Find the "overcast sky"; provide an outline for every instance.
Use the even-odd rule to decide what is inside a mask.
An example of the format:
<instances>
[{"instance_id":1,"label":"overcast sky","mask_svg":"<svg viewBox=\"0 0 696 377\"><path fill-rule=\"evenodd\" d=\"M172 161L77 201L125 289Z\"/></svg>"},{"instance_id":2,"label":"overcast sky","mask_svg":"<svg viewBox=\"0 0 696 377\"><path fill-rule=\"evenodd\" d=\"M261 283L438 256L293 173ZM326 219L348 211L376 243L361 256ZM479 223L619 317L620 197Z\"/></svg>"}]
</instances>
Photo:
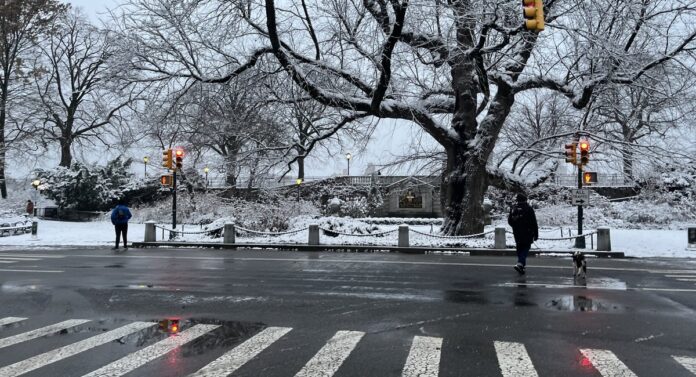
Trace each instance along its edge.
<instances>
[{"instance_id":1,"label":"overcast sky","mask_svg":"<svg viewBox=\"0 0 696 377\"><path fill-rule=\"evenodd\" d=\"M80 7L88 14L93 17L98 17L103 14L109 9L116 7L119 3L123 2L120 0L68 0L66 2L76 7Z\"/></svg>"}]
</instances>

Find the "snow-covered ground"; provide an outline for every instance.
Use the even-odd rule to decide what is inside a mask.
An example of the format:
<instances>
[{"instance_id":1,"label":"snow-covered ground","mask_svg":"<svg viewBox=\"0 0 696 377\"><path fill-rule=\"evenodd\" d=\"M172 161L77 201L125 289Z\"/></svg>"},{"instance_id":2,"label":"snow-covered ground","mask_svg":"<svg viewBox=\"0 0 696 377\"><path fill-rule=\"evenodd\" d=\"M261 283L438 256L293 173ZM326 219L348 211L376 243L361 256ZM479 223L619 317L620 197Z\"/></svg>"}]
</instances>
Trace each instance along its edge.
<instances>
[{"instance_id":1,"label":"snow-covered ground","mask_svg":"<svg viewBox=\"0 0 696 377\"><path fill-rule=\"evenodd\" d=\"M38 237L34 240L30 234L0 237L0 246L7 248L14 246L43 248L57 246L111 246L114 241L114 228L109 222L66 222L39 220ZM696 249L687 248L687 230L632 229L611 229L612 250L625 252L628 257L681 257L696 258ZM469 247L491 247L493 243L493 234L488 234L484 238L468 239L452 239L430 236L431 226L427 225L411 227L422 234L410 232L410 245L452 245L463 244ZM321 234L321 242L325 244L364 244L397 245L397 232L391 232L380 236L340 235L332 237ZM307 230L296 233L279 236L252 235L238 236L236 242L281 243L307 243ZM560 229L542 229L537 246L543 249L570 250L573 244L572 240L543 240L543 238L560 238ZM129 226L129 241L142 241L144 234L144 224L132 223ZM185 240L200 240L221 242L221 238L213 239L199 235L186 235ZM397 230L395 225L379 225L379 231ZM185 231L197 231L199 226L185 226ZM515 244L508 233L508 245ZM161 239L162 233L158 229L156 238ZM433 225L432 232L437 233L438 227ZM487 227L485 231L490 231L494 227Z\"/></svg>"}]
</instances>

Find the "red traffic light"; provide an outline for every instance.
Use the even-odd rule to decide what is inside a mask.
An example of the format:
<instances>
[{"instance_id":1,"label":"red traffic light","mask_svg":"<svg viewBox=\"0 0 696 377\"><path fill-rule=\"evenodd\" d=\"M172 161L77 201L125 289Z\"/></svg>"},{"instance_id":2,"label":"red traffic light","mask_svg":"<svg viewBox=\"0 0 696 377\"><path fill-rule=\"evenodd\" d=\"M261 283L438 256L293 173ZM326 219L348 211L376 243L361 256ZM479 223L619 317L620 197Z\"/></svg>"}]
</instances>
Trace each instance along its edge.
<instances>
[{"instance_id":1,"label":"red traffic light","mask_svg":"<svg viewBox=\"0 0 696 377\"><path fill-rule=\"evenodd\" d=\"M589 142L585 141L581 141L579 147L580 145L580 150L584 152L588 152L590 148Z\"/></svg>"},{"instance_id":2,"label":"red traffic light","mask_svg":"<svg viewBox=\"0 0 696 377\"><path fill-rule=\"evenodd\" d=\"M184 150L182 149L176 149L175 153L176 157L177 157L181 158L184 157Z\"/></svg>"}]
</instances>

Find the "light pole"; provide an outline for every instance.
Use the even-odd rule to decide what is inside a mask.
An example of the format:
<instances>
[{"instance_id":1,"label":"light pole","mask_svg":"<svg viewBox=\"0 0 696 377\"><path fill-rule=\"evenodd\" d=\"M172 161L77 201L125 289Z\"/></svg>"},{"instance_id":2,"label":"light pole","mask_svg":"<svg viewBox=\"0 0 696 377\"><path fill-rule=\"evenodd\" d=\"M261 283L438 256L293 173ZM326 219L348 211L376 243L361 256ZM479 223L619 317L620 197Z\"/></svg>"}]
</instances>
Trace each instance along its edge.
<instances>
[{"instance_id":1,"label":"light pole","mask_svg":"<svg viewBox=\"0 0 696 377\"><path fill-rule=\"evenodd\" d=\"M39 196L38 192L40 184L41 183L39 179L34 179L31 183L35 190L34 195L34 209L32 212L32 217L36 217L35 216L34 214L38 212L39 205L38 204L38 200Z\"/></svg>"},{"instance_id":2,"label":"light pole","mask_svg":"<svg viewBox=\"0 0 696 377\"><path fill-rule=\"evenodd\" d=\"M206 185L205 186L207 190L209 183L208 178L209 168L206 166L204 169Z\"/></svg>"},{"instance_id":3,"label":"light pole","mask_svg":"<svg viewBox=\"0 0 696 377\"><path fill-rule=\"evenodd\" d=\"M349 151L347 154L346 152L347 166L347 175L350 176L350 161L352 157L351 153Z\"/></svg>"},{"instance_id":4,"label":"light pole","mask_svg":"<svg viewBox=\"0 0 696 377\"><path fill-rule=\"evenodd\" d=\"M147 177L147 165L149 161L149 157L145 156L143 159L144 163L144 175L146 179Z\"/></svg>"},{"instance_id":5,"label":"light pole","mask_svg":"<svg viewBox=\"0 0 696 377\"><path fill-rule=\"evenodd\" d=\"M300 208L299 210L300 192L300 187L303 180L302 178L298 178L296 179L297 191L297 205L296 203L297 209L297 214L299 217Z\"/></svg>"}]
</instances>

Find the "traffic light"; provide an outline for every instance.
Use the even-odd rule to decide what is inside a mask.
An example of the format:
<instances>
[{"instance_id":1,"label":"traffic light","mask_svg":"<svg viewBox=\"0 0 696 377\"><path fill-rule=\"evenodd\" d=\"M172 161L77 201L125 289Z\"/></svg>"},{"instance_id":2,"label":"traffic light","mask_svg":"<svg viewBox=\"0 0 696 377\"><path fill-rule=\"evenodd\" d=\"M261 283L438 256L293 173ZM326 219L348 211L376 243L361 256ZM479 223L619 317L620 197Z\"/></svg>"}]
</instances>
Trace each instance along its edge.
<instances>
[{"instance_id":1,"label":"traffic light","mask_svg":"<svg viewBox=\"0 0 696 377\"><path fill-rule=\"evenodd\" d=\"M580 164L584 166L585 165L589 162L589 156L590 146L589 141L585 140L584 140L579 143L580 148L580 156L581 156L580 160Z\"/></svg>"},{"instance_id":2,"label":"traffic light","mask_svg":"<svg viewBox=\"0 0 696 377\"><path fill-rule=\"evenodd\" d=\"M164 167L171 170L173 167L172 149L168 149L164 151L163 152L163 167Z\"/></svg>"},{"instance_id":3,"label":"traffic light","mask_svg":"<svg viewBox=\"0 0 696 377\"><path fill-rule=\"evenodd\" d=\"M586 186L587 185L599 182L598 181L597 178L597 173L595 172L584 172L583 175L583 182Z\"/></svg>"},{"instance_id":4,"label":"traffic light","mask_svg":"<svg viewBox=\"0 0 696 377\"><path fill-rule=\"evenodd\" d=\"M172 186L173 177L170 175L163 175L160 177L160 181L161 185L166 186Z\"/></svg>"},{"instance_id":5,"label":"traffic light","mask_svg":"<svg viewBox=\"0 0 696 377\"><path fill-rule=\"evenodd\" d=\"M565 144L565 161L574 165L577 163L577 153L576 149L577 145L576 143L572 143L570 144Z\"/></svg>"},{"instance_id":6,"label":"traffic light","mask_svg":"<svg viewBox=\"0 0 696 377\"><path fill-rule=\"evenodd\" d=\"M536 31L538 32L544 30L544 19L543 4L543 0L523 0L523 14L525 19L525 29L532 31Z\"/></svg>"},{"instance_id":7,"label":"traffic light","mask_svg":"<svg viewBox=\"0 0 696 377\"><path fill-rule=\"evenodd\" d=\"M175 151L176 170L180 170L182 169L182 165L184 154L184 150L179 148Z\"/></svg>"}]
</instances>

